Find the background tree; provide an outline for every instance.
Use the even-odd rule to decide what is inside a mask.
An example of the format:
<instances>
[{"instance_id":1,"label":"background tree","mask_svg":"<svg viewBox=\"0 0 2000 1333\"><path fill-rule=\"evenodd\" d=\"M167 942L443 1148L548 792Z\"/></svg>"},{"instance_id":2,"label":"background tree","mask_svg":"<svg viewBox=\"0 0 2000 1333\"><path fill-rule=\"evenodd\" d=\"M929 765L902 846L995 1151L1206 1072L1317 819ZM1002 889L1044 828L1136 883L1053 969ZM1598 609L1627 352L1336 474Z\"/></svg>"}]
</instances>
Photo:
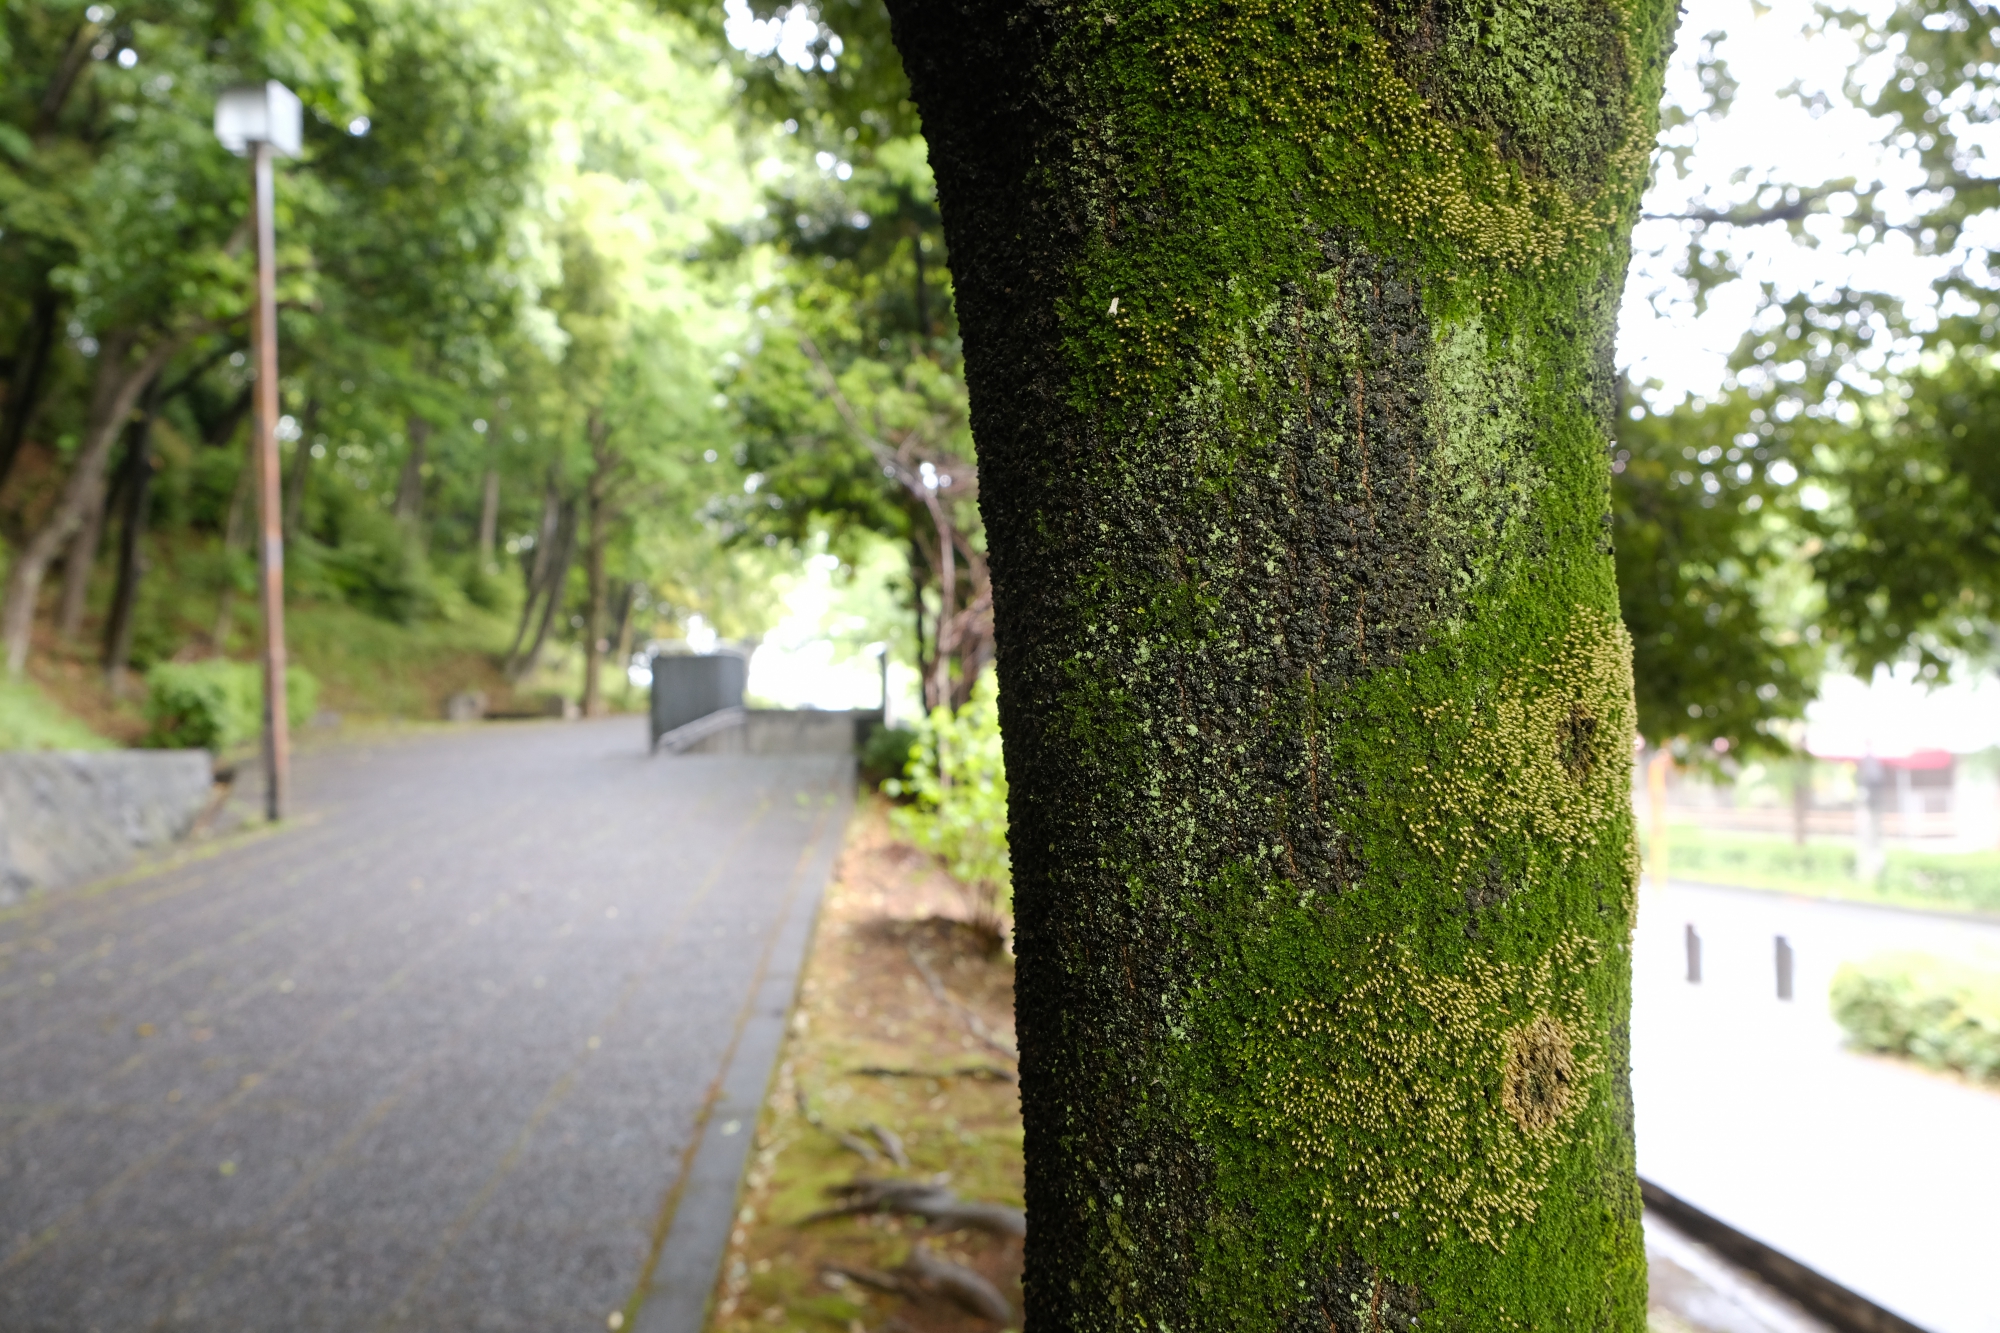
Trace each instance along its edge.
<instances>
[{"instance_id":1,"label":"background tree","mask_svg":"<svg viewBox=\"0 0 2000 1333\"><path fill-rule=\"evenodd\" d=\"M246 650L251 504L242 449L249 390L242 348L244 171L209 130L215 92L232 82L279 76L306 101L306 153L281 171L279 220L288 586L300 654L323 667L361 643L382 654L391 640L342 617L352 612L452 658L455 675L506 693L496 668L519 610L551 665L600 656L593 616L642 640L747 573L697 554L683 537L714 539L731 520L713 499L741 488L713 395L720 358L740 344L747 318L734 296L763 252L753 245L721 258L696 253L715 226L748 218L758 149L731 118L716 39L688 20L624 0L587 0L533 13L482 3L417 7L395 1L237 10L164 0L118 8L51 1L6 7L8 65L33 73L0 91L0 345L12 350L0 428L11 467L0 501L12 592L0 621L17 669L35 644L58 658L103 647L108 668ZM584 381L613 382L585 365L629 368L617 472L635 480L614 523L596 525L605 592L587 588L590 551L559 562L540 527L551 478L561 513L577 509L591 480ZM644 279L596 343L563 322L580 278L565 267L602 253ZM770 599L750 596L738 629L754 634ZM496 560L502 547L525 556L526 585ZM60 569L63 594L49 607L38 586ZM35 617L49 613L61 635L33 638ZM113 531L114 570L94 559ZM127 429L141 400L150 431ZM677 594L623 596L633 583Z\"/></svg>"},{"instance_id":2,"label":"background tree","mask_svg":"<svg viewBox=\"0 0 2000 1333\"><path fill-rule=\"evenodd\" d=\"M891 3L937 176L962 324L992 558L1014 865L1029 1215L1028 1321L1056 1328L1643 1326L1645 1285L1625 1062L1634 855L1628 792L1633 693L1610 556L1607 455L1618 403L1609 350L1630 225L1649 164L1672 8L1194 4L1059 9Z\"/></svg>"},{"instance_id":3,"label":"background tree","mask_svg":"<svg viewBox=\"0 0 2000 1333\"><path fill-rule=\"evenodd\" d=\"M1842 99L1871 115L1883 167L1880 178L1820 180L1740 173L1730 197L1695 200L1679 215L1686 248L1681 267L1694 301L1744 273L1744 256L1777 232L1804 246L1840 251L1853 280L1822 280L1794 293L1769 284L1719 393L1654 414L1638 409L1619 437L1635 461L1618 479L1621 581L1635 637L1642 717L1648 738L1758 743L1782 732L1816 687L1815 655L1867 677L1880 667L1909 663L1930 679L1995 662L1994 588L2000 575L2000 538L1980 416L1991 399L2000 285L1981 232L2000 196L1981 138L2000 110L1992 57L1999 31L1991 5L1955 0L1879 11L1827 10L1812 21L1858 41L1862 58L1842 87L1792 89L1817 115ZM1898 251L1941 266L1931 307L1907 311L1898 295L1868 286L1872 258ZM1711 49L1722 34L1711 34L1701 62L1707 102L1694 113L1725 113L1735 83ZM1679 603L1676 629L1647 607L1678 577L1706 569L1707 590ZM1685 541L1655 562L1644 513L1670 513ZM1648 680L1671 681L1690 722L1673 728L1669 708L1648 708Z\"/></svg>"},{"instance_id":4,"label":"background tree","mask_svg":"<svg viewBox=\"0 0 2000 1333\"><path fill-rule=\"evenodd\" d=\"M773 244L783 262L758 298L760 337L727 388L740 423L742 463L756 476L756 492L736 507L743 537L774 536L796 545L823 531L850 566L871 537L885 539L905 554L910 652L919 667L924 706L963 706L992 654L990 594L977 503L977 461L967 420L961 351L946 254L925 147L882 7L872 3L829 6L811 17L789 10L735 34L752 55L743 62L745 115L778 125L793 160L768 190L761 222L737 234L733 246Z\"/></svg>"}]
</instances>

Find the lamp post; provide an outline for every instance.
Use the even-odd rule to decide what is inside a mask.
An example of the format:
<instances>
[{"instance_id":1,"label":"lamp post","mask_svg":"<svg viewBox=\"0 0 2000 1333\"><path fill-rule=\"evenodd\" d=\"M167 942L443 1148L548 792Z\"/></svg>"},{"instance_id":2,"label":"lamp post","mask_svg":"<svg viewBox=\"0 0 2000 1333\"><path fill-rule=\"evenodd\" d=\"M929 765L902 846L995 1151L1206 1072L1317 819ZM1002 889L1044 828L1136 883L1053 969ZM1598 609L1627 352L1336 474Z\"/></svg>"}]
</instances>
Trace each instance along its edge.
<instances>
[{"instance_id":1,"label":"lamp post","mask_svg":"<svg viewBox=\"0 0 2000 1333\"><path fill-rule=\"evenodd\" d=\"M271 821L282 819L288 789L289 743L285 693L286 654L284 634L282 514L277 436L279 409L276 335L273 156L297 157L301 146L302 108L298 97L274 79L259 85L228 88L219 98L213 123L218 140L233 153L250 159L256 272L252 317L254 379L251 454L258 499L261 539L259 550L264 631L264 681L263 754L266 776L266 813Z\"/></svg>"}]
</instances>

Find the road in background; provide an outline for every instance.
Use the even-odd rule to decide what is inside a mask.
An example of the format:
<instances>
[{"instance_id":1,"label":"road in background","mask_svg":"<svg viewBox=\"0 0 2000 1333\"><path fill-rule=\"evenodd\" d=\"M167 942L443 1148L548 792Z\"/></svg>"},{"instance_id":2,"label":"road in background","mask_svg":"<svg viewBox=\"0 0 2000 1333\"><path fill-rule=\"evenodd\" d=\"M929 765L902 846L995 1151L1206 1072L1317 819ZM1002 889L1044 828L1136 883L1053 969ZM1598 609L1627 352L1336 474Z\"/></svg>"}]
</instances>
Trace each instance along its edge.
<instances>
[{"instance_id":1,"label":"road in background","mask_svg":"<svg viewBox=\"0 0 2000 1333\"><path fill-rule=\"evenodd\" d=\"M598 1330L626 1305L675 1220L664 1215L716 1099L757 995L790 975L831 860L851 798L851 761L839 756L648 758L643 720L505 725L340 749L298 761L295 826L175 869L110 887L59 894L0 914L0 1325L11 1333L164 1330ZM726 1234L729 1199L703 1225Z\"/></svg>"},{"instance_id":2,"label":"road in background","mask_svg":"<svg viewBox=\"0 0 2000 1333\"><path fill-rule=\"evenodd\" d=\"M2000 1092L1844 1048L1828 1006L1829 985L1839 964L1906 949L2000 964L2000 926L1939 915L1676 882L1643 892L1634 948L1633 1071L1640 1171L1665 1189L1934 1333L2000 1333L2000 1300L1994 1299L1990 1274L2000 1238ZM1795 1000L1776 998L1775 938L1784 934L1795 954ZM1703 980L1687 983L1684 930L1692 922L1703 941Z\"/></svg>"}]
</instances>

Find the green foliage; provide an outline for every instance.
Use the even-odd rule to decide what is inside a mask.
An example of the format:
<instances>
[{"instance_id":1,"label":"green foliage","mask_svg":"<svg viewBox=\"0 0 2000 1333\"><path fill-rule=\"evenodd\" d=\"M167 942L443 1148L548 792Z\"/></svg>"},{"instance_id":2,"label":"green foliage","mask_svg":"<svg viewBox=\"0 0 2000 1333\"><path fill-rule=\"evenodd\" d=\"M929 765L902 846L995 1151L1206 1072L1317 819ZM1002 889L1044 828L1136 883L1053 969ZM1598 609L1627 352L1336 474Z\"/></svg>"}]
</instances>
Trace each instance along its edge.
<instances>
[{"instance_id":1,"label":"green foliage","mask_svg":"<svg viewBox=\"0 0 2000 1333\"><path fill-rule=\"evenodd\" d=\"M144 744L156 748L204 748L218 753L255 741L262 730L263 672L258 664L218 660L195 663L162 663L147 672L148 697L146 711L150 728ZM287 718L293 728L302 727L316 711L319 689L317 678L303 667L291 666L286 673Z\"/></svg>"},{"instance_id":2,"label":"green foliage","mask_svg":"<svg viewBox=\"0 0 2000 1333\"><path fill-rule=\"evenodd\" d=\"M894 827L915 845L935 855L964 890L976 924L996 932L1011 903L1011 862L1007 840L1007 784L999 727L996 676L989 669L977 682L970 701L958 711L937 707L918 726L903 777L883 783L885 794L910 798L910 804L897 807L891 816Z\"/></svg>"},{"instance_id":3,"label":"green foliage","mask_svg":"<svg viewBox=\"0 0 2000 1333\"><path fill-rule=\"evenodd\" d=\"M747 571L706 559L742 479L722 428L715 377L751 318L737 303L767 254L760 241L704 256L712 231L751 215L757 143L732 118L709 15L674 15L636 0L589 0L528 11L483 0L438 7L372 0L219 9L190 0L86 8L73 0L28 0L6 6L0 36L11 78L0 86L0 372L13 373L42 295L54 293L58 336L24 456L46 460L0 496L0 531L17 540L34 527L67 466L109 346L181 346L161 381L150 531L177 550L200 598L250 593L253 510L240 462L250 383L243 346L245 167L215 143L209 120L221 86L278 76L305 101L304 153L278 165L276 187L290 595L302 605L344 604L407 628L479 607L527 612L510 553L530 572L550 507L576 516L567 577L553 579L552 649L605 634L608 607L631 604L637 642L699 608L714 622ZM145 586L134 662L175 657L217 622L157 613ZM49 92L73 68L66 99Z\"/></svg>"},{"instance_id":4,"label":"green foliage","mask_svg":"<svg viewBox=\"0 0 2000 1333\"><path fill-rule=\"evenodd\" d=\"M302 565L321 574L330 590L349 604L394 623L408 624L435 616L440 608L440 589L424 551L410 528L373 504L353 503L323 532L330 540L323 544L309 539L302 543Z\"/></svg>"},{"instance_id":5,"label":"green foliage","mask_svg":"<svg viewBox=\"0 0 2000 1333\"><path fill-rule=\"evenodd\" d=\"M111 748L111 743L50 700L31 680L0 678L0 752L23 750L97 750Z\"/></svg>"},{"instance_id":6,"label":"green foliage","mask_svg":"<svg viewBox=\"0 0 2000 1333\"><path fill-rule=\"evenodd\" d=\"M920 739L918 731L907 727L874 726L869 732L857 754L858 768L863 780L879 788L892 781L897 782L900 794L902 779L917 756Z\"/></svg>"},{"instance_id":7,"label":"green foliage","mask_svg":"<svg viewBox=\"0 0 2000 1333\"><path fill-rule=\"evenodd\" d=\"M1956 1071L1976 1079L2000 1080L2000 972L1928 955L1905 953L1879 956L1861 964L1846 964L1837 971L1831 990L1833 1014L1856 1047L1906 1056L1928 1067Z\"/></svg>"},{"instance_id":8,"label":"green foliage","mask_svg":"<svg viewBox=\"0 0 2000 1333\"><path fill-rule=\"evenodd\" d=\"M1947 911L2000 914L2000 852L1946 853L1916 851L1894 846L1886 847L1882 879L1870 885L1857 879L1857 854L1853 844L1814 840L1801 845L1784 838L1673 825L1668 832L1671 873L1678 878L1810 896L1849 899Z\"/></svg>"},{"instance_id":9,"label":"green foliage","mask_svg":"<svg viewBox=\"0 0 2000 1333\"><path fill-rule=\"evenodd\" d=\"M1829 617L1862 675L1913 651L1930 672L1944 670L1955 657L1994 658L2000 629L2000 375L1984 351L1932 360L1905 379L1904 392L1869 401L1848 429L1832 434L1821 450L1816 476L1842 501L1838 507L1808 516L1808 527L1820 541L1813 568L1826 589Z\"/></svg>"},{"instance_id":10,"label":"green foliage","mask_svg":"<svg viewBox=\"0 0 2000 1333\"><path fill-rule=\"evenodd\" d=\"M1772 479L1772 450L1761 433L1765 414L1738 395L1716 404L1688 405L1662 416L1635 409L1619 427L1612 488L1615 549L1621 612L1632 637L1640 733L1657 747L1683 737L1703 748L1721 739L1743 752L1786 748L1778 728L1800 718L1817 688L1822 655L1816 626L1786 624L1783 577L1795 569L1799 537L1782 516L1794 489Z\"/></svg>"}]
</instances>

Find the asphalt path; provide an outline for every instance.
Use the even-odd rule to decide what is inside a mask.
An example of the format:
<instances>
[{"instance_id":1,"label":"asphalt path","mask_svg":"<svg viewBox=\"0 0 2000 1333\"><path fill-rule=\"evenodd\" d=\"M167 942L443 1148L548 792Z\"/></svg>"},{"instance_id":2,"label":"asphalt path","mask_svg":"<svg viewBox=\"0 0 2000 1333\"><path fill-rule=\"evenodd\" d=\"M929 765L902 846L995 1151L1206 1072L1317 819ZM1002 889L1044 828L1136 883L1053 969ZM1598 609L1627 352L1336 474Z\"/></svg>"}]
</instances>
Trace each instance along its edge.
<instances>
[{"instance_id":1,"label":"asphalt path","mask_svg":"<svg viewBox=\"0 0 2000 1333\"><path fill-rule=\"evenodd\" d=\"M599 1330L619 1326L692 1333L729 1226L735 1179L852 791L850 760L829 756L648 758L642 720L506 725L335 748L297 763L297 815L283 831L249 837L171 869L48 896L0 913L0 1328L15 1333L164 1330Z\"/></svg>"},{"instance_id":2,"label":"asphalt path","mask_svg":"<svg viewBox=\"0 0 2000 1333\"><path fill-rule=\"evenodd\" d=\"M1633 1073L1640 1173L1696 1206L1935 1333L2000 1333L2000 1306L1990 1281L2000 1234L2000 1090L1847 1049L1829 1008L1829 987L1839 966L1889 951L1917 951L2000 967L2000 924L1937 914L1675 881L1643 891L1634 946ZM1777 998L1776 937L1784 935L1795 957L1794 997ZM1691 924L1703 941L1703 979L1687 981L1685 931Z\"/></svg>"}]
</instances>

